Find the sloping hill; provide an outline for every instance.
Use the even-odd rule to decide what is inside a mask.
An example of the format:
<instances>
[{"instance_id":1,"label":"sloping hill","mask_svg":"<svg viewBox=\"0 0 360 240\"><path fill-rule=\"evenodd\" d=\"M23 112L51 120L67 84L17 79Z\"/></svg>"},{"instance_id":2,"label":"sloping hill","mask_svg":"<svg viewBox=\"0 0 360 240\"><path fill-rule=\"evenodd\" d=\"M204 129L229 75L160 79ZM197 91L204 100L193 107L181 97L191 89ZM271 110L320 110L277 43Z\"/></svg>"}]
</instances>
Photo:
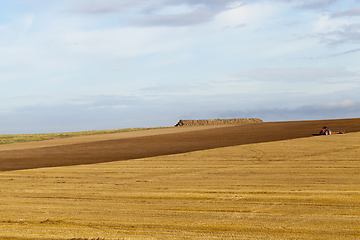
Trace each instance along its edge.
<instances>
[{"instance_id":1,"label":"sloping hill","mask_svg":"<svg viewBox=\"0 0 360 240\"><path fill-rule=\"evenodd\" d=\"M204 130L200 126L162 129L160 134L154 132L145 136L134 135L127 133L126 137L122 137L121 133L115 137L110 138L111 135L105 135L86 141L86 136L80 141L76 138L69 139L62 145L53 145L45 148L43 142L34 143L31 149L6 150L2 150L0 156L0 171L4 171L45 167L64 166L105 162L134 159L180 153L231 146L299 138L312 136L317 134L324 125L327 125L334 130L339 129L344 129L348 132L353 132L360 131L360 119L342 119L338 120L299 121L281 122L247 123L240 124L211 126L204 126ZM37 143L40 148L35 148Z\"/></svg>"}]
</instances>

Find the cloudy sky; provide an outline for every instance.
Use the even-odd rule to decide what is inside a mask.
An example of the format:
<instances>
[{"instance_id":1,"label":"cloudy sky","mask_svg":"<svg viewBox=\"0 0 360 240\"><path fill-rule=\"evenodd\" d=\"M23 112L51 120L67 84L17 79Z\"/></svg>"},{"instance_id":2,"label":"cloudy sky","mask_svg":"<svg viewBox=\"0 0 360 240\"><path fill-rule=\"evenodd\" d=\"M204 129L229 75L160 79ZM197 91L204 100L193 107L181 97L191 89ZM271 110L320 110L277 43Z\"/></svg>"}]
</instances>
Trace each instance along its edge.
<instances>
[{"instance_id":1,"label":"cloudy sky","mask_svg":"<svg viewBox=\"0 0 360 240\"><path fill-rule=\"evenodd\" d=\"M267 121L301 120L360 117L360 0L121 0L0 0L0 133L27 133L58 132L139 127L173 126L180 119L237 118L257 117Z\"/></svg>"}]
</instances>

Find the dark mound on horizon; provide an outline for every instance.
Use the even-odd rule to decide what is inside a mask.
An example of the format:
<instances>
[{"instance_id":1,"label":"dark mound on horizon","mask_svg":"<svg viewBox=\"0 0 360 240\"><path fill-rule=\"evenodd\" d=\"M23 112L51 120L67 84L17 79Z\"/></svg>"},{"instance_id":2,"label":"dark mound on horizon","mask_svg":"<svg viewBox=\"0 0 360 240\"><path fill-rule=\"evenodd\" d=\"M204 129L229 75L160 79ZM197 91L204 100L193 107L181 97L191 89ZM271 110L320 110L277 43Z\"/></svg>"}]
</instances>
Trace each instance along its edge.
<instances>
[{"instance_id":1,"label":"dark mound on horizon","mask_svg":"<svg viewBox=\"0 0 360 240\"><path fill-rule=\"evenodd\" d=\"M206 120L208 119L202 120L179 120L179 122L174 126L190 126L209 125L218 125L229 124L248 123L255 123L264 122L260 119L256 118L234 118L232 119L214 119Z\"/></svg>"},{"instance_id":2,"label":"dark mound on horizon","mask_svg":"<svg viewBox=\"0 0 360 240\"><path fill-rule=\"evenodd\" d=\"M114 161L125 160L181 153L223 147L265 142L292 139L312 136L320 131L323 126L328 126L334 129L344 129L347 133L360 131L360 118L355 119L348 119L305 121L274 122L252 123L247 123L211 128L207 129L142 137L133 137L122 139L100 141L41 148L1 151L0 156L0 171L5 171L46 167L66 166L84 164L90 164Z\"/></svg>"}]
</instances>

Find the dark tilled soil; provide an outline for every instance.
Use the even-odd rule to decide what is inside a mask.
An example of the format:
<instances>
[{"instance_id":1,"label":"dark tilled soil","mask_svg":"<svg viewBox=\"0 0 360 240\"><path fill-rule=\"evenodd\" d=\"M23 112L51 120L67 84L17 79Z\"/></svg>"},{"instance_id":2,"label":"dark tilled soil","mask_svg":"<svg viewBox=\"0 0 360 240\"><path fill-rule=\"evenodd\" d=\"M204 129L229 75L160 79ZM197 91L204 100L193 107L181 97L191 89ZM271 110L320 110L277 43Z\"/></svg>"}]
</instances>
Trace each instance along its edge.
<instances>
[{"instance_id":1,"label":"dark tilled soil","mask_svg":"<svg viewBox=\"0 0 360 240\"><path fill-rule=\"evenodd\" d=\"M346 130L346 132L356 132L360 131L360 118L356 119L325 120L309 121L271 122L231 125L225 127L158 135L142 137L134 137L130 138L73 144L51 147L28 149L0 151L0 171L5 171L46 167L67 166L71 165L88 164L133 159L156 156L174 154L222 147L290 139L314 136L316 136L323 126L329 126L333 131L340 130Z\"/></svg>"}]
</instances>

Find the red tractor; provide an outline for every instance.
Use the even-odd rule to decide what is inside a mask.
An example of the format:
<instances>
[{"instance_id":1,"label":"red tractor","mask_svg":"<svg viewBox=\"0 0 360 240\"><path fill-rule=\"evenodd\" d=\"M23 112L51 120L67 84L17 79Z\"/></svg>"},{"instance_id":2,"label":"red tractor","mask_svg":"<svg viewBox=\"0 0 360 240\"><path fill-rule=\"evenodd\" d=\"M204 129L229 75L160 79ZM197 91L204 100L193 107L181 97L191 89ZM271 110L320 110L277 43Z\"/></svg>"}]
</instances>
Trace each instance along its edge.
<instances>
[{"instance_id":1,"label":"red tractor","mask_svg":"<svg viewBox=\"0 0 360 240\"><path fill-rule=\"evenodd\" d=\"M331 131L328 126L324 126L322 130L321 130L319 134L322 135L331 135L332 132Z\"/></svg>"},{"instance_id":2,"label":"red tractor","mask_svg":"<svg viewBox=\"0 0 360 240\"><path fill-rule=\"evenodd\" d=\"M329 128L328 126L324 126L322 130L320 131L319 135L324 135L339 134L344 134L345 132L345 130L341 131L332 132Z\"/></svg>"}]
</instances>

